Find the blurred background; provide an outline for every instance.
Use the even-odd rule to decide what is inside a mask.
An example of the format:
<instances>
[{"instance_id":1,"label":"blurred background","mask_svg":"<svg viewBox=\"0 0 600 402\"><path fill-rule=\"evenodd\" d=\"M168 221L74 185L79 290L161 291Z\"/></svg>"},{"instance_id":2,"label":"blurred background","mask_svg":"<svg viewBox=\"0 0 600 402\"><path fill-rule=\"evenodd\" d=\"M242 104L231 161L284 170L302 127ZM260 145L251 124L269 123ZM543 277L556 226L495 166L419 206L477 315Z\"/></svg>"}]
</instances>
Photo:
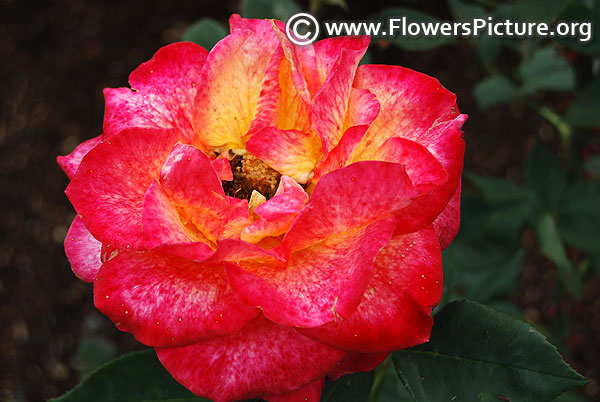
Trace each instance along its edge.
<instances>
[{"instance_id":1,"label":"blurred background","mask_svg":"<svg viewBox=\"0 0 600 402\"><path fill-rule=\"evenodd\" d=\"M227 18L236 11L247 17L274 17L284 20L299 10L311 11L321 20L375 20L404 15L414 21L465 20L488 17L542 21L587 20L600 27L600 0L515 1L473 0L424 1L279 0L137 1L0 1L0 362L0 401L40 401L61 395L97 366L125 352L142 348L129 334L122 333L93 307L92 286L79 281L72 273L61 245L75 213L63 193L68 181L55 162L56 156L70 153L78 143L100 134L103 114L102 88L126 86L128 74L164 45L186 38L209 48L226 33ZM584 388L563 397L563 401L600 401L600 122L600 39L583 45L575 39L505 39L484 37L476 38L400 38L373 40L365 61L369 63L398 64L432 75L457 96L461 111L471 116L464 127L467 144L461 230L455 242L444 252L445 290L444 303L457 298L470 298L530 322L544 333L576 370L591 380Z\"/></svg>"}]
</instances>

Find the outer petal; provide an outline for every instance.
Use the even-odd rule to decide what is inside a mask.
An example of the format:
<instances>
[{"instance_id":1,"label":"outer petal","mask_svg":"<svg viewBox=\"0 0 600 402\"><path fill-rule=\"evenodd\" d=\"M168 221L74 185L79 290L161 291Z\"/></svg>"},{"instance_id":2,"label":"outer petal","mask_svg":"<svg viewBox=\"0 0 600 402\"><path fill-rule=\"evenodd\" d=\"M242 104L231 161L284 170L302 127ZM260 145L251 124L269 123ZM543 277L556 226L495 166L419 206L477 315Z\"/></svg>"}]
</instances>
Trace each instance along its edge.
<instances>
[{"instance_id":1,"label":"outer petal","mask_svg":"<svg viewBox=\"0 0 600 402\"><path fill-rule=\"evenodd\" d=\"M239 15L235 14L230 17L229 22L231 32L242 30L248 30L253 32L253 34L265 48L274 48L274 51L268 64L260 86L261 90L257 102L256 111L247 135L250 135L264 127L271 126L278 126L278 122L281 117L281 103L283 87L280 86L280 72L281 66L285 59L274 29L284 29L284 24L279 21L241 18Z\"/></svg>"},{"instance_id":2,"label":"outer petal","mask_svg":"<svg viewBox=\"0 0 600 402\"><path fill-rule=\"evenodd\" d=\"M324 386L324 378L308 384L296 390L282 394L263 396L261 397L268 402L319 402L321 398L321 392Z\"/></svg>"},{"instance_id":3,"label":"outer petal","mask_svg":"<svg viewBox=\"0 0 600 402\"><path fill-rule=\"evenodd\" d=\"M153 181L145 194L142 213L142 222L144 237L144 246L149 249L168 244L186 243L196 241L197 238L193 231L185 227L182 222L178 212L166 193L157 181Z\"/></svg>"},{"instance_id":4,"label":"outer petal","mask_svg":"<svg viewBox=\"0 0 600 402\"><path fill-rule=\"evenodd\" d=\"M350 352L328 373L328 377L333 381L338 380L343 375L358 372L366 372L371 371L378 367L387 357L390 354L386 352L382 353L358 353Z\"/></svg>"},{"instance_id":5,"label":"outer petal","mask_svg":"<svg viewBox=\"0 0 600 402\"><path fill-rule=\"evenodd\" d=\"M141 220L143 199L146 190L153 180L158 177L161 167L173 145L179 138L179 132L175 130L157 129L128 129L100 143L84 157L76 174L66 190L67 195L86 226L95 237L102 242L123 249L142 249L143 244Z\"/></svg>"},{"instance_id":6,"label":"outer petal","mask_svg":"<svg viewBox=\"0 0 600 402\"><path fill-rule=\"evenodd\" d=\"M316 62L316 67L320 84L322 85L336 67L343 49L360 50L366 51L371 37L365 36L340 36L321 40L314 43L314 51Z\"/></svg>"},{"instance_id":7,"label":"outer petal","mask_svg":"<svg viewBox=\"0 0 600 402\"><path fill-rule=\"evenodd\" d=\"M205 260L213 255L213 251L203 238L182 223L179 213L157 181L153 181L145 194L142 215L142 222L144 241L144 246L149 249L172 255L178 256L196 261L201 261Z\"/></svg>"},{"instance_id":8,"label":"outer petal","mask_svg":"<svg viewBox=\"0 0 600 402\"><path fill-rule=\"evenodd\" d=\"M341 168L350 164L353 160L355 151L365 134L369 126L377 116L380 108L379 103L370 91L352 88L349 99L349 103L344 120L344 132L338 143L318 166L313 179L313 184L325 174L333 170Z\"/></svg>"},{"instance_id":9,"label":"outer petal","mask_svg":"<svg viewBox=\"0 0 600 402\"><path fill-rule=\"evenodd\" d=\"M327 78L335 67L343 49L351 49L355 50L363 48L365 44L366 37L354 36L355 37L344 36L320 40L313 45L299 46L295 47L295 52L299 66L306 81L308 89L312 97L320 90Z\"/></svg>"},{"instance_id":10,"label":"outer petal","mask_svg":"<svg viewBox=\"0 0 600 402\"><path fill-rule=\"evenodd\" d=\"M249 30L260 37L260 40L267 43L272 44L277 42L272 26L274 23L280 30L284 30L285 26L281 21L275 20L263 19L243 18L238 14L232 14L229 20L230 32L232 33L237 30Z\"/></svg>"},{"instance_id":11,"label":"outer petal","mask_svg":"<svg viewBox=\"0 0 600 402\"><path fill-rule=\"evenodd\" d=\"M83 157L92 149L99 144L102 140L102 135L98 136L90 139L83 142L76 147L74 151L69 154L65 156L57 156L57 162L61 168L67 175L69 179L72 179L75 175Z\"/></svg>"},{"instance_id":12,"label":"outer petal","mask_svg":"<svg viewBox=\"0 0 600 402\"><path fill-rule=\"evenodd\" d=\"M211 264L199 263L176 257L150 252L143 253L125 252L118 255L103 265L94 286L94 300L96 307L116 323L120 330L130 332L143 343L154 346L167 346L184 345L204 339L234 333L258 314L257 310L241 302L228 286L226 277L220 264Z\"/></svg>"},{"instance_id":13,"label":"outer petal","mask_svg":"<svg viewBox=\"0 0 600 402\"><path fill-rule=\"evenodd\" d=\"M448 247L449 245L458 233L460 224L460 212L461 190L461 184L460 182L454 194L440 215L434 220L433 224L441 246L442 250Z\"/></svg>"},{"instance_id":14,"label":"outer petal","mask_svg":"<svg viewBox=\"0 0 600 402\"><path fill-rule=\"evenodd\" d=\"M249 304L261 307L266 317L275 322L287 325L313 327L343 317L348 317L360 302L370 275L374 259L382 247L388 242L395 227L395 218L389 217L365 226L326 238L322 242L292 254L286 266L260 261L239 261L235 263L225 263L225 268L231 285L238 295Z\"/></svg>"},{"instance_id":15,"label":"outer petal","mask_svg":"<svg viewBox=\"0 0 600 402\"><path fill-rule=\"evenodd\" d=\"M246 149L255 156L268 164L269 166L278 171L283 175L289 176L300 183L307 183L312 177L314 168L321 155L321 147L318 137L309 134L294 130L280 130L274 127L266 127L252 136L246 145Z\"/></svg>"},{"instance_id":16,"label":"outer petal","mask_svg":"<svg viewBox=\"0 0 600 402\"><path fill-rule=\"evenodd\" d=\"M424 186L415 189L401 164L376 161L365 161L352 164L344 168L336 170L322 177L316 186L308 202L284 238L284 244L294 252L318 243L331 236L367 225L411 204L412 200L429 189Z\"/></svg>"},{"instance_id":17,"label":"outer petal","mask_svg":"<svg viewBox=\"0 0 600 402\"><path fill-rule=\"evenodd\" d=\"M406 171L414 186L426 184L433 184L440 185L448 182L448 174L440 162L431 154L427 148L417 142L400 137L394 137L389 139L377 150L373 156L373 160L380 160L390 162L399 163L405 166Z\"/></svg>"},{"instance_id":18,"label":"outer petal","mask_svg":"<svg viewBox=\"0 0 600 402\"><path fill-rule=\"evenodd\" d=\"M312 132L309 108L310 99L305 80L296 58L294 46L281 31L273 21L270 32L275 34L281 44L275 51L267 68L261 87L261 92L257 104L257 111L248 134L252 134L264 127L274 126L282 130L296 130L308 133Z\"/></svg>"},{"instance_id":19,"label":"outer petal","mask_svg":"<svg viewBox=\"0 0 600 402\"><path fill-rule=\"evenodd\" d=\"M380 105L374 94L367 90L352 88L350 93L349 102L344 121L344 131L346 131L349 127L361 125L370 125L378 115L380 110Z\"/></svg>"},{"instance_id":20,"label":"outer petal","mask_svg":"<svg viewBox=\"0 0 600 402\"><path fill-rule=\"evenodd\" d=\"M438 142L443 142L447 139L429 135L427 130L438 122L454 118L459 114L456 108L456 96L444 88L436 79L409 69L397 66L365 65L358 68L354 83L355 88L367 89L375 95L381 106L381 110L369 130L357 152L359 161L371 159L371 154L389 138L395 136L399 136L417 141L428 148L443 163L442 158L430 146Z\"/></svg>"},{"instance_id":21,"label":"outer petal","mask_svg":"<svg viewBox=\"0 0 600 402\"><path fill-rule=\"evenodd\" d=\"M249 30L240 29L233 32L215 45L207 58L201 77L203 85L198 91L195 101L193 123L198 135L194 143L209 147L243 148L242 138L248 133L251 122L255 115L263 78L278 43L275 39L265 42L265 36Z\"/></svg>"},{"instance_id":22,"label":"outer petal","mask_svg":"<svg viewBox=\"0 0 600 402\"><path fill-rule=\"evenodd\" d=\"M315 183L324 175L332 171L346 166L351 163L355 151L367 130L369 126L363 125L359 126L353 126L347 129L336 146L331 151L325 159L325 160L320 163L313 177L313 183Z\"/></svg>"},{"instance_id":23,"label":"outer petal","mask_svg":"<svg viewBox=\"0 0 600 402\"><path fill-rule=\"evenodd\" d=\"M273 31L280 42L285 57L289 63L289 73L292 82L297 91L298 95L306 104L310 104L312 96L316 91L310 92L303 67L297 55L301 53L301 49L308 49L312 50L312 46L298 47L293 44L282 31L286 30L273 23L272 26ZM314 53L311 52L312 56L314 60Z\"/></svg>"},{"instance_id":24,"label":"outer petal","mask_svg":"<svg viewBox=\"0 0 600 402\"><path fill-rule=\"evenodd\" d=\"M197 395L209 398L217 402L238 401L260 396L277 394L291 391L322 378L344 355L345 353L303 336L290 327L275 324L259 316L235 334L183 347L173 348L157 348L157 355L162 363L174 378Z\"/></svg>"},{"instance_id":25,"label":"outer petal","mask_svg":"<svg viewBox=\"0 0 600 402\"><path fill-rule=\"evenodd\" d=\"M71 265L71 268L75 275L84 281L89 282L93 282L96 278L97 273L101 265L101 255L102 243L97 240L92 236L78 216L76 216L71 224L64 242L65 252Z\"/></svg>"},{"instance_id":26,"label":"outer petal","mask_svg":"<svg viewBox=\"0 0 600 402\"><path fill-rule=\"evenodd\" d=\"M218 176L214 169L211 161L202 151L190 145L177 144L173 149L162 169L160 179L160 183L182 215L190 220L199 231L199 235L213 242L218 239L231 237L238 238L243 228L250 224L247 202L232 202L226 197Z\"/></svg>"},{"instance_id":27,"label":"outer petal","mask_svg":"<svg viewBox=\"0 0 600 402\"><path fill-rule=\"evenodd\" d=\"M279 67L278 83L281 94L278 106L278 113L277 128L284 130L290 130L292 129L315 134L311 127L311 118L310 109L308 105L308 93L306 89L298 88L296 83L294 83L294 77L298 81L305 85L304 76L299 72L294 70L295 65L290 62L287 58L283 58Z\"/></svg>"},{"instance_id":28,"label":"outer petal","mask_svg":"<svg viewBox=\"0 0 600 402\"><path fill-rule=\"evenodd\" d=\"M406 233L416 231L423 227L421 222L431 222L442 212L456 191L459 184L462 172L465 145L462 136L461 127L467 115L460 115L455 119L440 123L428 130L424 130L433 138L438 138L439 142L429 145L428 150L443 164L448 176L447 181L430 192L423 195L409 206L397 214L398 222L398 233Z\"/></svg>"},{"instance_id":29,"label":"outer petal","mask_svg":"<svg viewBox=\"0 0 600 402\"><path fill-rule=\"evenodd\" d=\"M218 242L218 247L214 255L206 262L224 262L222 261L238 262L242 260L251 260L260 261L271 266L283 267L285 266L286 260L277 249L271 250L266 250L259 246L254 244L239 240L229 239L225 239Z\"/></svg>"},{"instance_id":30,"label":"outer petal","mask_svg":"<svg viewBox=\"0 0 600 402\"><path fill-rule=\"evenodd\" d=\"M110 136L123 129L131 127L172 128L179 128L188 142L192 140L194 134L191 123L192 111L197 88L201 85L200 73L208 53L204 48L189 42L182 42L169 45L162 48L154 55L152 59L144 63L131 73L129 80L133 91L127 88L105 89L106 107L104 121L104 137Z\"/></svg>"},{"instance_id":31,"label":"outer petal","mask_svg":"<svg viewBox=\"0 0 600 402\"><path fill-rule=\"evenodd\" d=\"M343 133L345 118L355 73L359 62L366 51L369 41L369 37L362 37L362 42L354 48L342 48L339 58L333 67L331 72L325 81L323 86L315 96L312 103L312 108L313 126L321 138L323 151L325 157L329 152L338 142ZM357 45L356 41L350 44Z\"/></svg>"},{"instance_id":32,"label":"outer petal","mask_svg":"<svg viewBox=\"0 0 600 402\"><path fill-rule=\"evenodd\" d=\"M394 237L377 257L369 284L362 301L355 312L347 320L337 320L317 328L299 329L302 333L337 347L364 353L388 352L416 345L427 341L432 327L431 308L439 303L443 289L441 252L435 231L432 227L413 233Z\"/></svg>"},{"instance_id":33,"label":"outer petal","mask_svg":"<svg viewBox=\"0 0 600 402\"><path fill-rule=\"evenodd\" d=\"M255 208L254 213L258 215L259 219L255 222L244 229L241 235L241 240L256 243L268 236L279 236L286 232L299 212L307 201L309 197L302 187L293 180L286 176L282 176L280 182L278 189L274 197Z\"/></svg>"},{"instance_id":34,"label":"outer petal","mask_svg":"<svg viewBox=\"0 0 600 402\"><path fill-rule=\"evenodd\" d=\"M264 127L273 126L278 126L280 110L280 100L282 96L282 89L279 83L280 70L284 57L282 49L279 46L273 53L265 72L261 86L261 90L257 101L256 112L246 136L250 136Z\"/></svg>"}]
</instances>

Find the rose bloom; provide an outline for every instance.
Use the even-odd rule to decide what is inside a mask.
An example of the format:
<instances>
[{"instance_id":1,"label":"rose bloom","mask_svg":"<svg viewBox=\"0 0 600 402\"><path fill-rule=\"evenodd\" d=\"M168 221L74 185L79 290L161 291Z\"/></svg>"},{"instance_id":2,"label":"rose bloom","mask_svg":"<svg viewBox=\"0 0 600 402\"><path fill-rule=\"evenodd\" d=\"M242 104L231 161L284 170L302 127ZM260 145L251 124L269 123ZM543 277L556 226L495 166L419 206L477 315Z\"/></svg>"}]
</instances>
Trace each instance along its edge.
<instances>
[{"instance_id":1,"label":"rose bloom","mask_svg":"<svg viewBox=\"0 0 600 402\"><path fill-rule=\"evenodd\" d=\"M399 66L357 65L369 45L369 37L342 37L326 39L309 46L295 46L284 36L285 26L277 21L244 19L233 14L230 34L208 51L193 43L176 43L163 48L130 75L131 88L105 89L106 104L103 134L80 144L72 153L57 160L71 180L66 192L77 213L65 240L65 252L77 277L94 285L94 303L120 330L130 332L140 341L155 348L158 358L175 379L194 393L218 401L236 401L260 396L269 401L318 401L326 377L334 380L347 373L372 370L393 351L428 341L432 324L431 309L439 303L442 293L442 250L456 236L459 224L460 181L465 146L460 129L467 116L459 114L455 96L433 78Z\"/></svg>"}]
</instances>

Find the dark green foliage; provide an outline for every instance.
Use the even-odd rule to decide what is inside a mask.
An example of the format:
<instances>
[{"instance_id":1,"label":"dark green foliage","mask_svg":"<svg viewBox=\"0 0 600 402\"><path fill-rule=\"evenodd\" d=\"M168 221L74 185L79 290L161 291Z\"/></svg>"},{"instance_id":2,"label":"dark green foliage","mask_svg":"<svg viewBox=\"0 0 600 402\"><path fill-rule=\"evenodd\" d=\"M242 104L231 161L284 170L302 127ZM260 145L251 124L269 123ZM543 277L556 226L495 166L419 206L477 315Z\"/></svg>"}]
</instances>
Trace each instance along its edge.
<instances>
[{"instance_id":1,"label":"dark green foliage","mask_svg":"<svg viewBox=\"0 0 600 402\"><path fill-rule=\"evenodd\" d=\"M503 400L534 402L551 400L562 392L584 384L586 380L566 365L557 351L539 332L527 324L484 306L468 301L457 301L449 304L436 315L434 326L429 343L394 353L394 363L400 377L415 401L494 401Z\"/></svg>"}]
</instances>

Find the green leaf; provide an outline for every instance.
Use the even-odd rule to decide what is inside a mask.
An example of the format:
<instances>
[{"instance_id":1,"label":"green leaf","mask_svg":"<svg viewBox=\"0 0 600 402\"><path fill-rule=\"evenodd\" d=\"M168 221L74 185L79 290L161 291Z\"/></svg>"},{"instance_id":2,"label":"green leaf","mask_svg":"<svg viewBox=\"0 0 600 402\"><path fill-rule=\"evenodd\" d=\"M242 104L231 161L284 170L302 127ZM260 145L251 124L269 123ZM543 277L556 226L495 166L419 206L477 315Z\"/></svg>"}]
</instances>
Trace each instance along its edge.
<instances>
[{"instance_id":1,"label":"green leaf","mask_svg":"<svg viewBox=\"0 0 600 402\"><path fill-rule=\"evenodd\" d=\"M519 245L519 235L522 224L517 226L518 222L510 218L513 213L510 208L493 210L479 198L473 195L465 194L462 200L461 210L464 212L459 233L457 237L445 251L445 260L449 265L443 268L454 268L461 274L470 274L479 272L501 263L511 256Z\"/></svg>"},{"instance_id":2,"label":"green leaf","mask_svg":"<svg viewBox=\"0 0 600 402\"><path fill-rule=\"evenodd\" d=\"M470 275L466 279L464 297L480 302L484 303L498 297L506 297L515 285L521 270L524 253L524 250L518 249L509 259L493 266L488 267Z\"/></svg>"},{"instance_id":3,"label":"green leaf","mask_svg":"<svg viewBox=\"0 0 600 402\"><path fill-rule=\"evenodd\" d=\"M598 179L600 179L600 156L595 156L590 158L590 159L586 161L585 166L586 171L593 175L594 176Z\"/></svg>"},{"instance_id":4,"label":"green leaf","mask_svg":"<svg viewBox=\"0 0 600 402\"><path fill-rule=\"evenodd\" d=\"M470 193L466 191L462 198L462 209L461 226L458 236L444 253L444 262L456 267L459 277L466 273L475 274L487 269L493 270L508 263L519 246L520 242L521 232L532 210L534 198L533 192L529 189L518 186L505 180L487 178L470 173L466 173L466 178L480 191L481 196Z\"/></svg>"},{"instance_id":5,"label":"green leaf","mask_svg":"<svg viewBox=\"0 0 600 402\"><path fill-rule=\"evenodd\" d=\"M569 188L563 205L558 216L558 224L559 232L566 242L580 249L593 253L598 253L600 250L600 182L588 180L578 182Z\"/></svg>"},{"instance_id":6,"label":"green leaf","mask_svg":"<svg viewBox=\"0 0 600 402\"><path fill-rule=\"evenodd\" d=\"M184 32L182 36L182 40L195 43L209 50L219 41L225 37L228 33L224 26L214 19L208 18L203 18L190 25Z\"/></svg>"},{"instance_id":7,"label":"green leaf","mask_svg":"<svg viewBox=\"0 0 600 402\"><path fill-rule=\"evenodd\" d=\"M586 399L585 399L576 393L574 392L568 392L563 394L554 400L554 402L590 402Z\"/></svg>"},{"instance_id":8,"label":"green leaf","mask_svg":"<svg viewBox=\"0 0 600 402\"><path fill-rule=\"evenodd\" d=\"M108 362L117 356L117 349L115 345L107 339L100 337L84 337L80 340L75 359L75 363L80 372L82 377L89 375L93 371L102 365Z\"/></svg>"},{"instance_id":9,"label":"green leaf","mask_svg":"<svg viewBox=\"0 0 600 402\"><path fill-rule=\"evenodd\" d=\"M460 298L468 297L470 299L483 303L488 304L495 300L506 298L515 285L522 266L524 250L519 248L508 259L491 264L483 263L477 269L470 267L458 258L453 250L460 246L451 245L443 252L444 271L446 292L444 296L444 303Z\"/></svg>"},{"instance_id":10,"label":"green leaf","mask_svg":"<svg viewBox=\"0 0 600 402\"><path fill-rule=\"evenodd\" d=\"M321 402L337 402L360 401L368 401L371 388L374 378L374 371L369 372L361 372L340 377L337 381L333 382L327 381L325 387L322 392Z\"/></svg>"},{"instance_id":11,"label":"green leaf","mask_svg":"<svg viewBox=\"0 0 600 402\"><path fill-rule=\"evenodd\" d=\"M73 389L62 396L51 401L55 402L184 402L210 402L206 399L199 398L176 382L160 363L153 349L132 353L113 360L94 372Z\"/></svg>"},{"instance_id":12,"label":"green leaf","mask_svg":"<svg viewBox=\"0 0 600 402\"><path fill-rule=\"evenodd\" d=\"M595 270L595 274L599 277L600 277L600 254L596 254L593 258L592 264L593 264Z\"/></svg>"},{"instance_id":13,"label":"green leaf","mask_svg":"<svg viewBox=\"0 0 600 402\"><path fill-rule=\"evenodd\" d=\"M420 35L416 36L402 35L397 31L394 36L389 36L389 42L405 50L414 51L419 51L432 49L439 46L455 43L457 39L450 37L446 37L438 35ZM407 8L399 7L385 9L377 16L373 19L384 22L384 26L387 26L387 21L392 18L397 18L406 17L408 23L415 23L419 24L426 23L441 23L440 20L428 14Z\"/></svg>"},{"instance_id":14,"label":"green leaf","mask_svg":"<svg viewBox=\"0 0 600 402\"><path fill-rule=\"evenodd\" d=\"M507 46L513 46L519 40L516 38L503 37L495 36L491 36L486 33L479 37L477 44L478 55L481 61L485 65L492 66L500 54L502 47ZM491 16L496 21L514 20L514 6L511 4L501 4L494 9Z\"/></svg>"},{"instance_id":15,"label":"green leaf","mask_svg":"<svg viewBox=\"0 0 600 402\"><path fill-rule=\"evenodd\" d=\"M324 0L323 3L323 5L337 6L340 7L345 10L348 10L348 6L345 0Z\"/></svg>"},{"instance_id":16,"label":"green leaf","mask_svg":"<svg viewBox=\"0 0 600 402\"><path fill-rule=\"evenodd\" d=\"M495 206L502 204L517 202L524 202L531 198L532 194L531 190L518 185L510 181L499 178L492 178L479 175L472 172L465 172L465 176L471 184L473 184L480 192L486 202Z\"/></svg>"},{"instance_id":17,"label":"green leaf","mask_svg":"<svg viewBox=\"0 0 600 402\"><path fill-rule=\"evenodd\" d=\"M551 46L535 50L530 58L523 61L519 67L519 75L523 83L521 90L522 93L529 94L541 89L564 91L574 90L575 84L575 72L565 59L558 54L554 48Z\"/></svg>"},{"instance_id":18,"label":"green leaf","mask_svg":"<svg viewBox=\"0 0 600 402\"><path fill-rule=\"evenodd\" d=\"M567 365L555 348L539 333L526 323L489 308L470 301L457 301L449 304L435 316L430 342L410 349L399 351L393 354L394 363L401 379L416 401L458 401L462 402L507 400L523 402L550 401L562 392L585 384L586 380Z\"/></svg>"},{"instance_id":19,"label":"green leaf","mask_svg":"<svg viewBox=\"0 0 600 402\"><path fill-rule=\"evenodd\" d=\"M586 271L576 270L574 265L568 256L556 223L555 217L548 213L544 213L538 217L534 224L534 228L542 254L554 263L558 269L561 283L575 299L580 300L583 288L583 275ZM585 269L585 264L580 267Z\"/></svg>"},{"instance_id":20,"label":"green leaf","mask_svg":"<svg viewBox=\"0 0 600 402\"><path fill-rule=\"evenodd\" d=\"M527 220L531 214L535 194L531 190L501 179L487 178L468 172L464 175L479 191L480 195L470 194L467 190L462 198L461 228L457 237L443 253L445 286L444 303L459 297L468 297L474 300L487 303L496 298L506 296L513 287L522 265L523 250L520 245L521 234Z\"/></svg>"},{"instance_id":21,"label":"green leaf","mask_svg":"<svg viewBox=\"0 0 600 402\"><path fill-rule=\"evenodd\" d=\"M557 209L566 187L566 173L562 165L555 155L539 144L532 149L528 156L525 167L524 177L525 185L534 190L537 195L540 202L540 206L546 211L554 211Z\"/></svg>"},{"instance_id":22,"label":"green leaf","mask_svg":"<svg viewBox=\"0 0 600 402\"><path fill-rule=\"evenodd\" d=\"M475 195L465 194L462 203L463 216L459 233L457 237L445 252L456 267L461 272L475 273L502 263L511 256L519 245L520 233L524 223L524 219L518 219L522 216L524 208L520 205L511 205L495 208L491 208Z\"/></svg>"},{"instance_id":23,"label":"green leaf","mask_svg":"<svg viewBox=\"0 0 600 402\"><path fill-rule=\"evenodd\" d=\"M521 21L528 21L545 22L549 23L555 20L561 12L565 10L570 0L547 0L543 1L535 0L520 0L515 3L514 8L516 16Z\"/></svg>"},{"instance_id":24,"label":"green leaf","mask_svg":"<svg viewBox=\"0 0 600 402\"><path fill-rule=\"evenodd\" d=\"M549 259L565 274L573 271L573 266L571 262L568 258L563 244L554 218L551 214L546 213L539 216L534 227L540 247L541 252Z\"/></svg>"},{"instance_id":25,"label":"green leaf","mask_svg":"<svg viewBox=\"0 0 600 402\"><path fill-rule=\"evenodd\" d=\"M578 31L576 37L569 37L557 38L558 42L569 47L579 52L591 55L596 55L600 54L600 38L597 33L594 33L594 27L600 26L600 3L595 1L595 7L591 8L586 5L584 0L583 2L574 2L573 6L569 7L565 13L560 17L564 21L590 22L589 26L585 25L579 26L578 29L584 29L584 32Z\"/></svg>"},{"instance_id":26,"label":"green leaf","mask_svg":"<svg viewBox=\"0 0 600 402\"><path fill-rule=\"evenodd\" d=\"M507 39L499 37L495 37L487 35L482 35L479 39L477 43L477 50L479 58L484 65L492 65L500 54L502 47L507 43Z\"/></svg>"},{"instance_id":27,"label":"green leaf","mask_svg":"<svg viewBox=\"0 0 600 402\"><path fill-rule=\"evenodd\" d=\"M484 304L489 307L499 311L517 319L522 319L523 315L523 311L515 304L505 300L493 300Z\"/></svg>"},{"instance_id":28,"label":"green leaf","mask_svg":"<svg viewBox=\"0 0 600 402\"><path fill-rule=\"evenodd\" d=\"M591 128L600 125L600 113L598 112L600 109L600 79L596 79L582 90L577 93L565 116L565 120L570 124L577 127Z\"/></svg>"},{"instance_id":29,"label":"green leaf","mask_svg":"<svg viewBox=\"0 0 600 402\"><path fill-rule=\"evenodd\" d=\"M455 20L465 22L471 22L477 18L486 18L488 14L483 7L463 0L449 0L448 5L453 16Z\"/></svg>"},{"instance_id":30,"label":"green leaf","mask_svg":"<svg viewBox=\"0 0 600 402\"><path fill-rule=\"evenodd\" d=\"M301 12L300 6L293 0L242 0L240 7L242 17L249 18L255 18L259 19L268 18L274 18L285 22L294 14Z\"/></svg>"},{"instance_id":31,"label":"green leaf","mask_svg":"<svg viewBox=\"0 0 600 402\"><path fill-rule=\"evenodd\" d=\"M313 15L318 15L322 7L327 5L332 6L337 6L347 11L348 10L348 6L345 0L309 0L310 13Z\"/></svg>"},{"instance_id":32,"label":"green leaf","mask_svg":"<svg viewBox=\"0 0 600 402\"><path fill-rule=\"evenodd\" d=\"M391 364L383 363L377 370L379 376L379 371L383 370L382 374L383 380L381 385L373 402L411 402L414 400L403 385L395 370L391 367Z\"/></svg>"},{"instance_id":33,"label":"green leaf","mask_svg":"<svg viewBox=\"0 0 600 402\"><path fill-rule=\"evenodd\" d=\"M474 96L480 109L485 109L491 106L510 102L517 95L517 89L513 83L505 77L501 75L494 75L486 78L476 84L473 91Z\"/></svg>"},{"instance_id":34,"label":"green leaf","mask_svg":"<svg viewBox=\"0 0 600 402\"><path fill-rule=\"evenodd\" d=\"M456 21L467 22L471 24L474 19L486 19L491 16L495 21L513 20L513 4L502 4L496 7L492 12L488 12L482 5L475 4L464 0L449 0L448 5L453 16ZM495 60L498 56L502 47L515 39L491 36L484 30L477 36L470 36L469 41L476 47L479 58L484 65L492 65Z\"/></svg>"}]
</instances>

